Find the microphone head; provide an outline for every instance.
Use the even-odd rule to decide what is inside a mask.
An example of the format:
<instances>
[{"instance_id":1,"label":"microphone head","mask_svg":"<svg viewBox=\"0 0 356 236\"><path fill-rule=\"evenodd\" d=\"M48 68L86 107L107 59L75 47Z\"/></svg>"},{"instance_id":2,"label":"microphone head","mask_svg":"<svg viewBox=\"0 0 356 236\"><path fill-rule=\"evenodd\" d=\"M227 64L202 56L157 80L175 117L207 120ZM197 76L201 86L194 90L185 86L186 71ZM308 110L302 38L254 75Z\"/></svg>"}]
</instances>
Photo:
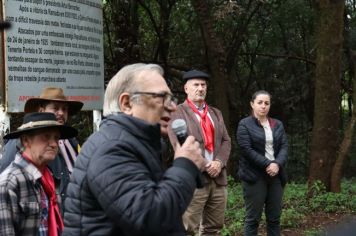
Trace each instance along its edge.
<instances>
[{"instance_id":1,"label":"microphone head","mask_svg":"<svg viewBox=\"0 0 356 236\"><path fill-rule=\"evenodd\" d=\"M7 29L11 27L11 23L6 21L1 21L0 19L0 30L2 30Z\"/></svg>"},{"instance_id":2,"label":"microphone head","mask_svg":"<svg viewBox=\"0 0 356 236\"><path fill-rule=\"evenodd\" d=\"M182 119L177 119L173 121L171 125L173 132L178 136L180 134L186 134L187 130L187 126L185 121Z\"/></svg>"}]
</instances>

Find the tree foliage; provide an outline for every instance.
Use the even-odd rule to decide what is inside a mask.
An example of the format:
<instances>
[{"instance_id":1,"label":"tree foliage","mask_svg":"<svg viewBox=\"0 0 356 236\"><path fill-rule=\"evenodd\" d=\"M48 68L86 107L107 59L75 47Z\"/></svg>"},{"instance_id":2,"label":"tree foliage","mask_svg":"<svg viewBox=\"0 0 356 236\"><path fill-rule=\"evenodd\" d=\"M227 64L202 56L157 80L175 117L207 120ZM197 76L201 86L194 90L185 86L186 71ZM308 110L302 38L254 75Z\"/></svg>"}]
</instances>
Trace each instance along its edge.
<instances>
[{"instance_id":1,"label":"tree foliage","mask_svg":"<svg viewBox=\"0 0 356 236\"><path fill-rule=\"evenodd\" d=\"M138 0L105 0L104 7L105 52L106 78L107 81L125 64L140 62L159 63L165 70L165 76L173 92L182 100L184 96L181 74L185 71L192 68L204 70L212 75L212 81L209 85L207 102L222 110L228 123L228 129L234 144L231 156L230 174L234 175L237 166L238 152L235 142L235 132L238 121L250 113L249 100L252 93L260 89L268 90L272 95L272 107L270 115L283 121L288 134L290 147L288 172L293 180L307 180L313 124L315 119L314 106L315 91L317 54L319 47L317 39L316 23L319 18L315 10L319 1L307 0L220 0L216 1L184 0L154 0L150 1ZM351 73L346 59L341 62L341 87L339 87L336 80L330 80L327 85L338 90L349 98L352 92L352 76L343 76ZM348 15L346 27L348 31L348 47L352 49L356 46L355 15L355 0L346 0ZM337 130L342 131L344 122L338 122ZM332 105L336 112L341 107L340 103ZM344 115L346 123L350 117ZM328 63L335 63L336 57ZM336 140L343 138L337 135ZM344 132L338 132L341 136ZM334 148L338 148L338 142Z\"/></svg>"}]
</instances>

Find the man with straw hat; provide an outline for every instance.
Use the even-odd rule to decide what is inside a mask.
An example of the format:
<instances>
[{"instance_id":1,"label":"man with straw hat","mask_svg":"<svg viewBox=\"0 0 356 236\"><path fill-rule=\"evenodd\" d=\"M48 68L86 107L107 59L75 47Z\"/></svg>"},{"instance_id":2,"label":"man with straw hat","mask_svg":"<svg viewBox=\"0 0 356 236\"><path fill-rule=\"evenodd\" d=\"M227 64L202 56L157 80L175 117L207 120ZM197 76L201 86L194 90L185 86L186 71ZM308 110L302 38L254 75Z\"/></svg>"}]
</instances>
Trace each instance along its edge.
<instances>
[{"instance_id":1,"label":"man with straw hat","mask_svg":"<svg viewBox=\"0 0 356 236\"><path fill-rule=\"evenodd\" d=\"M53 113L41 112L43 113L29 113L24 116L23 123L17 130L4 136L7 139L19 139L21 143L21 151L16 154L15 159L0 175L0 235L42 235L55 236L60 235L63 229L63 221L59 210L58 201L55 190L55 182L47 165L51 161L55 159L59 148L58 143L59 139L64 139L71 138L77 135L76 129L59 123Z\"/></svg>"},{"instance_id":2,"label":"man with straw hat","mask_svg":"<svg viewBox=\"0 0 356 236\"><path fill-rule=\"evenodd\" d=\"M39 97L31 98L25 103L24 109L25 113L36 112L49 112L55 114L56 120L62 125L66 124L68 117L75 114L81 110L83 103L79 101L68 100L64 94L63 90L61 88L53 87L44 88ZM60 182L58 189L63 201L65 197L65 192L75 160L79 150L79 146L77 141L74 137L70 139L61 139L59 142L59 147L60 151L55 159L48 164L56 181ZM4 147L4 151L2 159L0 161L0 173L14 160L18 147L19 141L15 139L10 139Z\"/></svg>"}]
</instances>

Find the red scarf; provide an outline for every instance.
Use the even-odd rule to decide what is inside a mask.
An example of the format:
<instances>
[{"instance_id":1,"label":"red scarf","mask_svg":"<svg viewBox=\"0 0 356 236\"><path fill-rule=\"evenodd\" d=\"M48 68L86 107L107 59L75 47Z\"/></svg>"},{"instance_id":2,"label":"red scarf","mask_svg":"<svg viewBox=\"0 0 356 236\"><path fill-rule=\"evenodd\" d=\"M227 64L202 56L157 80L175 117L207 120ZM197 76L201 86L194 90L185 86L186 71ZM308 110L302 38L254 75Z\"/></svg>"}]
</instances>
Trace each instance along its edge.
<instances>
[{"instance_id":1,"label":"red scarf","mask_svg":"<svg viewBox=\"0 0 356 236\"><path fill-rule=\"evenodd\" d=\"M199 112L195 105L190 100L186 99L187 102L189 106L196 114L200 116L200 125L202 129L203 133L203 136L205 144L205 149L209 151L210 153L214 151L214 127L210 119L207 114L208 114L208 106L205 102L205 106L203 112Z\"/></svg>"},{"instance_id":2,"label":"red scarf","mask_svg":"<svg viewBox=\"0 0 356 236\"><path fill-rule=\"evenodd\" d=\"M47 197L49 202L48 217L48 235L51 236L58 236L58 229L62 232L64 227L62 217L61 217L57 202L57 196L56 198L54 179L47 166L40 172L42 173L41 184ZM37 167L31 159L24 153L22 153L23 158L25 159Z\"/></svg>"},{"instance_id":3,"label":"red scarf","mask_svg":"<svg viewBox=\"0 0 356 236\"><path fill-rule=\"evenodd\" d=\"M55 186L53 177L48 168L49 167L45 167L42 172L42 176L41 180L42 186L49 200L49 213L48 226L48 230L49 236L57 236L58 234L58 228L60 232L62 232L64 227L62 217L61 217L57 201L57 199L55 191Z\"/></svg>"}]
</instances>

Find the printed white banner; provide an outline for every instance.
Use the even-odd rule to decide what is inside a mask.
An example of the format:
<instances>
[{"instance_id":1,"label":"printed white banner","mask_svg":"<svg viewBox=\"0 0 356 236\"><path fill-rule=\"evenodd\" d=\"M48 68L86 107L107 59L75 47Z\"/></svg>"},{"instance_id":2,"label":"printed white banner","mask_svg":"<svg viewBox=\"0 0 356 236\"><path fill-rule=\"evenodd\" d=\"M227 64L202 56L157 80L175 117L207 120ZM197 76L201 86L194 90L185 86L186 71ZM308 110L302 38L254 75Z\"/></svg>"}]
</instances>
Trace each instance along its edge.
<instances>
[{"instance_id":1,"label":"printed white banner","mask_svg":"<svg viewBox=\"0 0 356 236\"><path fill-rule=\"evenodd\" d=\"M24 104L28 98L39 96L44 87L62 87L68 99L84 101L84 110L102 110L104 88L103 32L102 19L102 0L5 0L5 12L6 20L12 22L12 28L6 32L6 53L7 85L6 89L8 112L22 112Z\"/></svg>"}]
</instances>

